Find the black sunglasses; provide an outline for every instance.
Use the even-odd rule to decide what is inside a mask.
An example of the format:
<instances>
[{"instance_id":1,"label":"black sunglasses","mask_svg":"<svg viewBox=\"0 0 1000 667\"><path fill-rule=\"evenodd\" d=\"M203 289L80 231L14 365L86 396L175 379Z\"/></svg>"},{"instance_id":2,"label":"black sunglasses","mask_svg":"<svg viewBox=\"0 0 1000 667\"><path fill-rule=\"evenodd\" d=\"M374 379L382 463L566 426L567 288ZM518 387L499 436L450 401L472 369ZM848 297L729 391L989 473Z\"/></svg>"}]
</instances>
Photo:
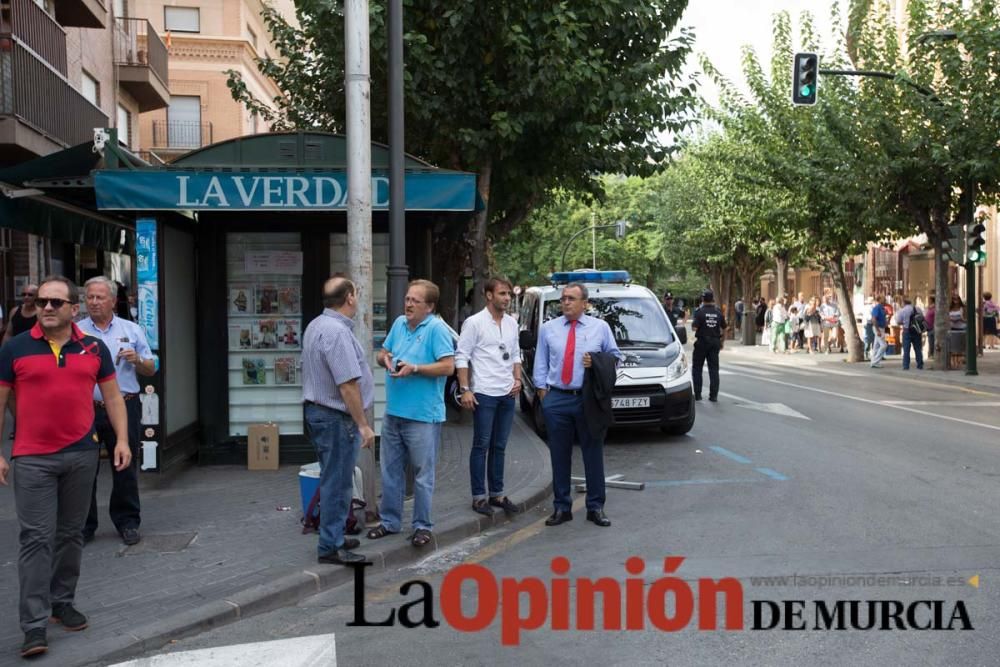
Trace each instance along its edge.
<instances>
[{"instance_id":1,"label":"black sunglasses","mask_svg":"<svg viewBox=\"0 0 1000 667\"><path fill-rule=\"evenodd\" d=\"M498 347L502 353L502 358L505 362L510 359L510 355L507 351L504 343L500 342Z\"/></svg>"},{"instance_id":2,"label":"black sunglasses","mask_svg":"<svg viewBox=\"0 0 1000 667\"><path fill-rule=\"evenodd\" d=\"M59 298L36 298L36 305L43 310L50 304L54 310L58 310L64 305L70 303L70 301Z\"/></svg>"}]
</instances>

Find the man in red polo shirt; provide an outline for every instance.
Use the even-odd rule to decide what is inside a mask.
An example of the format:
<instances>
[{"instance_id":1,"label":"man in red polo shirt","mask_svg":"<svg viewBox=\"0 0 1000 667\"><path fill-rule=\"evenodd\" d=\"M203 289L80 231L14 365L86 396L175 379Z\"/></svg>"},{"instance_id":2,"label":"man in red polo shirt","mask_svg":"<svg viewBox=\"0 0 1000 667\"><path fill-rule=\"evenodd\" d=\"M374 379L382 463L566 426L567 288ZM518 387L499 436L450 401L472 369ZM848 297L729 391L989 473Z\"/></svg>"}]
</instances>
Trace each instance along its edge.
<instances>
[{"instance_id":1,"label":"man in red polo shirt","mask_svg":"<svg viewBox=\"0 0 1000 667\"><path fill-rule=\"evenodd\" d=\"M47 652L46 628L50 620L62 624L66 630L77 631L87 628L87 618L72 606L81 563L84 527L98 461L98 443L94 428L93 387L98 383L117 439L113 460L117 471L128 467L131 458L127 430L126 408L115 378L115 368L108 348L97 338L83 334L73 322L79 310L79 291L76 285L62 276L43 279L36 298L38 321L29 334L16 337L0 350L0 405L6 405L13 389L16 393L15 415L18 426L12 450L12 467L0 455L0 484L7 484L8 472L13 472L16 509L20 526L20 549L18 568L20 591L20 623L26 637L20 653L25 657ZM5 415L0 410L0 433Z\"/></svg>"}]
</instances>

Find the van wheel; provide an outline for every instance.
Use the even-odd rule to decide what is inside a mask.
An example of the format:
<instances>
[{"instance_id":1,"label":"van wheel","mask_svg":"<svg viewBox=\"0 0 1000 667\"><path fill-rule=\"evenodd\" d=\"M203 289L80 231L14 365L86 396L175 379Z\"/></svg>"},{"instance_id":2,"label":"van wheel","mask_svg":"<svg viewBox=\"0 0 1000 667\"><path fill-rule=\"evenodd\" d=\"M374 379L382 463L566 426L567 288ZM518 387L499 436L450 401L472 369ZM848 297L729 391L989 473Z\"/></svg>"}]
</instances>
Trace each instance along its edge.
<instances>
[{"instance_id":1,"label":"van wheel","mask_svg":"<svg viewBox=\"0 0 1000 667\"><path fill-rule=\"evenodd\" d=\"M541 400L535 399L532 411L532 420L534 428L538 436L545 440L547 434Z\"/></svg>"},{"instance_id":2,"label":"van wheel","mask_svg":"<svg viewBox=\"0 0 1000 667\"><path fill-rule=\"evenodd\" d=\"M689 408L688 417L684 421L660 427L661 432L668 435L677 436L686 434L692 429L695 421L695 402L692 394L689 404Z\"/></svg>"}]
</instances>

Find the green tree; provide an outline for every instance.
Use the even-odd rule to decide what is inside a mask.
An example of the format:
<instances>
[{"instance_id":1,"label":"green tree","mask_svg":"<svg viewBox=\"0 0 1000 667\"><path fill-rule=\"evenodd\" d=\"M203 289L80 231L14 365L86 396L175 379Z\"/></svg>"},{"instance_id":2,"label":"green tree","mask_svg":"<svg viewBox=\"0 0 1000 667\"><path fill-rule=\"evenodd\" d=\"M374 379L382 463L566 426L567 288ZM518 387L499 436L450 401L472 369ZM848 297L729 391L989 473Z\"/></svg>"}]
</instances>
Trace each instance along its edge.
<instances>
[{"instance_id":1,"label":"green tree","mask_svg":"<svg viewBox=\"0 0 1000 667\"><path fill-rule=\"evenodd\" d=\"M604 173L650 173L667 155L657 135L682 129L694 97L694 85L676 83L693 36L684 28L672 37L687 0L580 0L570 3L542 3L529 0L410 0L404 2L406 150L443 167L476 172L478 191L487 208L473 218L463 238L438 239L436 264L460 274L464 266L454 258L468 255L478 285L489 272L489 238L502 239L555 187L596 192L601 188L594 175ZM254 98L236 73L229 74L233 96L277 124L337 131L343 124L344 27L341 6L322 0L296 0L300 28L291 26L272 10L264 13L278 46L280 58L259 61L261 71L276 81L284 95L273 100L279 111L273 116ZM372 123L373 137L386 137L386 59L385 2L371 4Z\"/></svg>"}]
</instances>

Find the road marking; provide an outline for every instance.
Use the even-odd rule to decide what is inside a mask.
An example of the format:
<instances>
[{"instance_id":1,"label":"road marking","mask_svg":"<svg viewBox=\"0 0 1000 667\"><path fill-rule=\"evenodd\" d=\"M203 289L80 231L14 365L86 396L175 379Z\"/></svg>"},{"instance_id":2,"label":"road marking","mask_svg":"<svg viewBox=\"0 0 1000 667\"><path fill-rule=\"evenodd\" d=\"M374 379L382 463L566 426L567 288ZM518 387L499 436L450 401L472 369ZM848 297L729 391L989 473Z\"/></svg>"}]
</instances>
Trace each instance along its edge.
<instances>
[{"instance_id":1,"label":"road marking","mask_svg":"<svg viewBox=\"0 0 1000 667\"><path fill-rule=\"evenodd\" d=\"M786 481L790 478L770 468L759 467L754 470L773 479L781 481Z\"/></svg>"},{"instance_id":2,"label":"road marking","mask_svg":"<svg viewBox=\"0 0 1000 667\"><path fill-rule=\"evenodd\" d=\"M303 637L239 644L227 646L169 653L118 663L111 667L226 667L237 664L243 667L268 667L272 665L280 665L290 667L336 667L335 633Z\"/></svg>"},{"instance_id":3,"label":"road marking","mask_svg":"<svg viewBox=\"0 0 1000 667\"><path fill-rule=\"evenodd\" d=\"M928 413L917 409L882 401L853 396L809 386L768 378L755 378L759 381L772 383L854 401L866 403L882 407L900 410L937 419L946 420L996 431L1000 431L1000 426L971 421L964 419L937 414Z\"/></svg>"},{"instance_id":4,"label":"road marking","mask_svg":"<svg viewBox=\"0 0 1000 667\"><path fill-rule=\"evenodd\" d=\"M750 464L751 460L743 456L728 450L720 446L711 446L708 448L732 460L742 464Z\"/></svg>"},{"instance_id":5,"label":"road marking","mask_svg":"<svg viewBox=\"0 0 1000 667\"><path fill-rule=\"evenodd\" d=\"M738 366L740 370L764 376L776 376L780 373L761 369L760 368L743 363L734 362L733 365ZM719 373L723 372L721 369Z\"/></svg>"},{"instance_id":6,"label":"road marking","mask_svg":"<svg viewBox=\"0 0 1000 667\"><path fill-rule=\"evenodd\" d=\"M888 405L900 405L915 406L920 405L949 407L995 407L1000 406L1000 401L905 401L883 401Z\"/></svg>"},{"instance_id":7,"label":"road marking","mask_svg":"<svg viewBox=\"0 0 1000 667\"><path fill-rule=\"evenodd\" d=\"M810 420L809 417L797 411L782 403L761 403L754 401L728 393L720 392L719 395L739 401L736 405L738 407L784 416ZM762 381L779 382L768 378L758 378Z\"/></svg>"},{"instance_id":8,"label":"road marking","mask_svg":"<svg viewBox=\"0 0 1000 667\"><path fill-rule=\"evenodd\" d=\"M646 481L648 487L666 487L696 485L726 484L759 483L767 481L760 478L730 478L728 479L701 479L679 480L664 480Z\"/></svg>"}]
</instances>

